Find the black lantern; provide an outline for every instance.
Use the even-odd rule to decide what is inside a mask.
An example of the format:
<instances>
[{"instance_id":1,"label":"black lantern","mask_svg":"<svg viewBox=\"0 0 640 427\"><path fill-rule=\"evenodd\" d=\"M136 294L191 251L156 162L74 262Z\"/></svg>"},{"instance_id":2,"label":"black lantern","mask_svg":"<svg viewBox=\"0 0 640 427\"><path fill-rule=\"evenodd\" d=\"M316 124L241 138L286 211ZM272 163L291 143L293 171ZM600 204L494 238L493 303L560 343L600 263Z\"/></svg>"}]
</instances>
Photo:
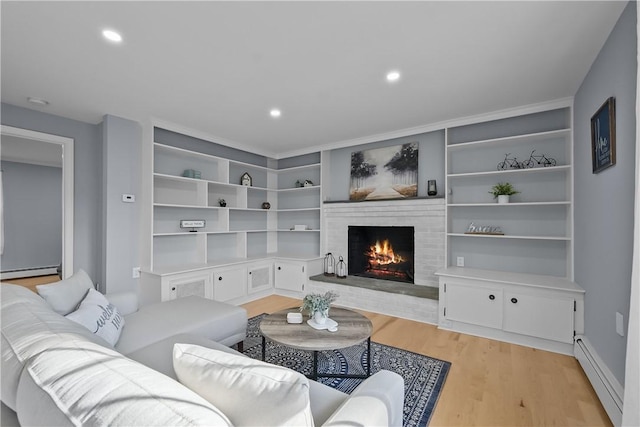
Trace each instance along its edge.
<instances>
[{"instance_id":1,"label":"black lantern","mask_svg":"<svg viewBox=\"0 0 640 427\"><path fill-rule=\"evenodd\" d=\"M336 277L339 278L343 279L347 277L347 267L342 256L339 256L339 260L336 266Z\"/></svg>"},{"instance_id":2,"label":"black lantern","mask_svg":"<svg viewBox=\"0 0 640 427\"><path fill-rule=\"evenodd\" d=\"M335 259L332 254L330 252L325 255L324 260L324 275L327 276L334 276L335 274Z\"/></svg>"}]
</instances>

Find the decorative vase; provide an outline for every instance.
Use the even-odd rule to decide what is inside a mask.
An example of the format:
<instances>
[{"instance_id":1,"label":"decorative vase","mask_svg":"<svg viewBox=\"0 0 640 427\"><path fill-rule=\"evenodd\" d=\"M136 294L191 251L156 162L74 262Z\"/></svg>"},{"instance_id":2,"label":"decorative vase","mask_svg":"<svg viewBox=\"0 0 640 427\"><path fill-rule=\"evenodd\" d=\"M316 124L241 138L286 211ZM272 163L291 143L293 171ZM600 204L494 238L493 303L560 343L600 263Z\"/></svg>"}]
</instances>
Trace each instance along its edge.
<instances>
[{"instance_id":1,"label":"decorative vase","mask_svg":"<svg viewBox=\"0 0 640 427\"><path fill-rule=\"evenodd\" d=\"M498 203L501 204L505 204L509 203L510 197L509 195L499 195L498 198Z\"/></svg>"},{"instance_id":2,"label":"decorative vase","mask_svg":"<svg viewBox=\"0 0 640 427\"><path fill-rule=\"evenodd\" d=\"M323 324L325 323L327 318L328 318L328 310L323 312L321 311L317 311L313 313L313 319L316 324Z\"/></svg>"}]
</instances>

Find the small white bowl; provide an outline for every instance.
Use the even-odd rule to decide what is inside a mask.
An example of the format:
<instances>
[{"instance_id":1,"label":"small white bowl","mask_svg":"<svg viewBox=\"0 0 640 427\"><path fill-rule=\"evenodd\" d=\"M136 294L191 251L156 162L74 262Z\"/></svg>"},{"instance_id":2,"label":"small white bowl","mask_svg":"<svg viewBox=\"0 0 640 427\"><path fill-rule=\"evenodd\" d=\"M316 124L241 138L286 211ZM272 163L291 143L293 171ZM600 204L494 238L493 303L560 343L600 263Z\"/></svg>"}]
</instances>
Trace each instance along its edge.
<instances>
[{"instance_id":1,"label":"small white bowl","mask_svg":"<svg viewBox=\"0 0 640 427\"><path fill-rule=\"evenodd\" d=\"M302 323L303 319L302 313L297 313L293 312L291 313L287 313L287 322L290 323Z\"/></svg>"}]
</instances>

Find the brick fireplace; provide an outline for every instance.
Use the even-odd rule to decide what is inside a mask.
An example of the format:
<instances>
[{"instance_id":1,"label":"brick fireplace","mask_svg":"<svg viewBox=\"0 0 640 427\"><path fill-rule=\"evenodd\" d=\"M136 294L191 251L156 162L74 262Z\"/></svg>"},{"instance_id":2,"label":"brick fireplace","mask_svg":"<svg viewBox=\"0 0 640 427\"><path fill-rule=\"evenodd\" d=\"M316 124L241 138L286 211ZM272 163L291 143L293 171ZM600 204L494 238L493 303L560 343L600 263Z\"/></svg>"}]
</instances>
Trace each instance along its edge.
<instances>
[{"instance_id":1,"label":"brick fireplace","mask_svg":"<svg viewBox=\"0 0 640 427\"><path fill-rule=\"evenodd\" d=\"M434 273L445 266L445 212L444 199L409 199L352 203L323 203L323 235L325 252L332 252L335 257L342 256L348 263L349 249L348 240L350 227L362 226L379 227L413 227L414 242L413 284L357 277L357 281L370 280L375 281L375 286L367 288L349 285L346 281L336 280L332 283L311 280L307 291L312 292L335 291L340 295L339 304L346 306L437 324L438 312L438 300L414 296L412 292L394 292L394 286L405 291L409 287L427 291L434 291L438 286L438 280Z\"/></svg>"},{"instance_id":2,"label":"brick fireplace","mask_svg":"<svg viewBox=\"0 0 640 427\"><path fill-rule=\"evenodd\" d=\"M408 227L413 227L414 233L414 284L438 287L438 280L434 272L445 266L445 220L444 199L409 199L372 202L348 203L324 203L323 208L323 222L324 246L327 252L331 252L337 257L341 255L348 261L348 235L349 226Z\"/></svg>"}]
</instances>

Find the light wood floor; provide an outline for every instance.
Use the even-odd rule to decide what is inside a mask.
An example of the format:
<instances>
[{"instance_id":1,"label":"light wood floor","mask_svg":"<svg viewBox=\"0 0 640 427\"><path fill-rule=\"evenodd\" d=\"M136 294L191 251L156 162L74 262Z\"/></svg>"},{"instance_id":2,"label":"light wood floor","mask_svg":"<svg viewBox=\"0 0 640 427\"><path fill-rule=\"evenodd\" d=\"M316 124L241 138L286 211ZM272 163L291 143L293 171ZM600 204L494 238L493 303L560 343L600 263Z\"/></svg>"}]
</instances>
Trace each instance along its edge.
<instances>
[{"instance_id":1,"label":"light wood floor","mask_svg":"<svg viewBox=\"0 0 640 427\"><path fill-rule=\"evenodd\" d=\"M2 281L2 283L8 283L20 285L26 287L32 291L37 292L35 287L36 285L52 283L59 281L60 279L58 275L47 275L45 276L38 276L25 278L7 279Z\"/></svg>"},{"instance_id":2,"label":"light wood floor","mask_svg":"<svg viewBox=\"0 0 640 427\"><path fill-rule=\"evenodd\" d=\"M610 422L594 391L576 359L572 357L467 335L440 330L435 326L374 313L360 311L372 321L374 328L372 339L377 342L451 362L452 365L429 426L532 426L611 426ZM244 305L250 317L301 305L299 300L278 296L271 296Z\"/></svg>"}]
</instances>

